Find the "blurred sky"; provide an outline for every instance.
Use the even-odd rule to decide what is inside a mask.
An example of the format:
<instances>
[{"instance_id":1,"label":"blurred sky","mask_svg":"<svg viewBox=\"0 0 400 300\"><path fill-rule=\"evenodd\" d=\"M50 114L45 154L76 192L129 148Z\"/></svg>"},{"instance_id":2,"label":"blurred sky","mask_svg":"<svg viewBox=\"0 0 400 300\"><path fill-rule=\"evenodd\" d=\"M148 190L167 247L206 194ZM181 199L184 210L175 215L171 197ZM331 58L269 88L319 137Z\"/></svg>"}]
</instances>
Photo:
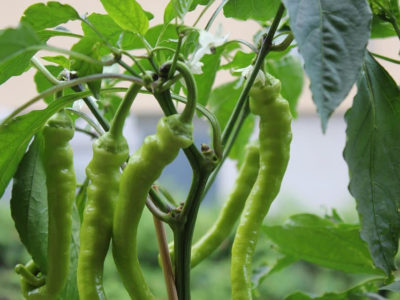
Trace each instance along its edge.
<instances>
[{"instance_id":1,"label":"blurred sky","mask_svg":"<svg viewBox=\"0 0 400 300\"><path fill-rule=\"evenodd\" d=\"M343 120L343 113L351 104L355 89L337 111L329 124L327 133L323 135L320 128L320 122L317 118L306 80L299 108L300 114L298 119L293 122L293 138L291 159L278 201L272 206L272 212L279 210L284 210L288 212L305 211L323 212L331 207L340 207L343 212L349 207L354 209L354 203L346 189L348 179L347 168L342 156L342 152L345 141L345 124ZM0 117L4 116L13 108L28 100L36 93L33 81L34 70L32 70L19 77L13 78L0 86ZM253 21L240 22L224 18L222 12L214 24L211 33L215 31L218 24L222 23L225 32L229 34L229 38L240 38L251 41L253 35L259 28L257 23ZM17 25L19 19L26 7L34 3L47 1L21 0L15 1L0 1L0 28ZM375 40L368 46L372 51L394 58L398 58L399 44L398 39L391 39ZM162 22L163 11L168 1L164 0L137 0L144 8L153 13L155 17L149 24L153 26ZM229 191L235 176L235 167L232 162L228 162L218 179L221 187L219 194L222 200ZM105 13L99 0L70 0L60 2L72 5L82 14L86 12L94 12ZM135 105L134 114L156 114L160 111L154 101L145 101L150 98L142 97ZM388 70L396 81L400 80L400 66L380 61ZM51 40L50 44L62 47L69 47L75 41L71 39L56 39ZM221 2L217 0L204 16L199 25L203 28L215 7ZM199 9L188 15L185 20L188 24L192 24L199 14ZM76 32L80 31L79 22L70 22L67 27ZM230 74L224 73L217 78L217 84L228 81ZM134 122L136 129L131 130L137 130L140 125Z\"/></svg>"}]
</instances>

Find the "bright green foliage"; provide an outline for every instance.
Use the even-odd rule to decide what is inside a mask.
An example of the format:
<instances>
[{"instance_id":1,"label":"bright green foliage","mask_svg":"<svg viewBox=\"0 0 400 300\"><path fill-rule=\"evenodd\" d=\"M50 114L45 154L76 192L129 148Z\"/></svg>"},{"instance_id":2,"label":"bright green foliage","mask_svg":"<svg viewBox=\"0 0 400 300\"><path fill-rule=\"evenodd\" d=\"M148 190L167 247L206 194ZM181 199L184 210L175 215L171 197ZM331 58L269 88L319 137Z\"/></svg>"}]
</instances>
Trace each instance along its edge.
<instances>
[{"instance_id":1,"label":"bright green foliage","mask_svg":"<svg viewBox=\"0 0 400 300\"><path fill-rule=\"evenodd\" d=\"M148 26L148 19L145 13L139 3L135 0L100 0L105 9L113 20L122 28L126 30L144 35L147 30Z\"/></svg>"}]
</instances>

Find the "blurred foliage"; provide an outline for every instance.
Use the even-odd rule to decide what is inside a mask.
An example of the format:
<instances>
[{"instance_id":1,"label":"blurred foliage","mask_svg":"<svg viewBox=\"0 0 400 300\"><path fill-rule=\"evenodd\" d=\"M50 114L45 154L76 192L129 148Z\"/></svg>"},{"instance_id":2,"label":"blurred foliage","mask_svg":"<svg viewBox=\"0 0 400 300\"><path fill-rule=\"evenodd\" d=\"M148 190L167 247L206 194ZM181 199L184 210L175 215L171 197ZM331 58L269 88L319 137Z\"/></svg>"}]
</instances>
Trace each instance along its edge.
<instances>
[{"instance_id":1,"label":"blurred foliage","mask_svg":"<svg viewBox=\"0 0 400 300\"><path fill-rule=\"evenodd\" d=\"M300 261L270 276L258 289L257 294L260 295L257 299L279 300L296 291L318 295L328 292L336 292L344 290L370 277L350 274L319 267L306 262ZM219 299L223 300L230 299L230 248L233 241L232 235L212 256L194 269L192 273L192 300L198 300ZM11 218L8 204L2 203L0 209L0 300L17 300L21 299L19 288L19 280L13 269L17 263L26 262L29 258L20 241ZM145 276L155 295L161 299L167 299L162 272L157 262L158 249L151 215L146 211L141 221L139 229L139 253ZM109 299L129 300L129 295L125 292L113 262L111 253L109 253L105 265L104 285ZM254 257L254 267L267 264L271 265L281 256L263 234L258 243L256 255ZM204 206L200 211L195 233L195 240L201 236L216 219L218 212L218 206ZM394 294L385 294L390 299L395 300L400 298ZM172 239L171 231L167 228L168 240ZM280 215L273 218L281 220ZM269 220L274 223L278 220Z\"/></svg>"}]
</instances>

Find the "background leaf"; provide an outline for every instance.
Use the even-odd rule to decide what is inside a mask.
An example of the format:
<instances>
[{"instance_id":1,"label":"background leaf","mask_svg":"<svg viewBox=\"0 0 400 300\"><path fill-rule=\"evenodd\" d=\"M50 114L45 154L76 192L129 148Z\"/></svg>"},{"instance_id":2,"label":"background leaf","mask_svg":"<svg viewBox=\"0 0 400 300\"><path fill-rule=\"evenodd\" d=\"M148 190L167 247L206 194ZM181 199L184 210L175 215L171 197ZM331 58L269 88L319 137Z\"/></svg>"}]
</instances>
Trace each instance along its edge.
<instances>
[{"instance_id":1,"label":"background leaf","mask_svg":"<svg viewBox=\"0 0 400 300\"><path fill-rule=\"evenodd\" d=\"M122 28L126 30L144 35L148 28L149 22L145 12L140 5L136 0L100 0L103 6L111 18Z\"/></svg>"},{"instance_id":2,"label":"background leaf","mask_svg":"<svg viewBox=\"0 0 400 300\"><path fill-rule=\"evenodd\" d=\"M47 197L46 176L42 160L43 148L43 139L41 135L37 135L24 156L19 165L13 180L13 184L12 195L10 203L11 207L11 213L21 240L35 262L40 268L42 272L46 273L47 269L47 238L48 224Z\"/></svg>"},{"instance_id":3,"label":"background leaf","mask_svg":"<svg viewBox=\"0 0 400 300\"><path fill-rule=\"evenodd\" d=\"M322 129L326 129L328 119L335 109L343 100L350 90L357 78L370 34L370 27L372 16L368 3L364 0L358 1L344 0L340 1L320 0L301 1L295 0L283 0L290 17L290 24L300 51L305 63L305 69L311 81L311 89L316 106L321 117Z\"/></svg>"},{"instance_id":4,"label":"background leaf","mask_svg":"<svg viewBox=\"0 0 400 300\"><path fill-rule=\"evenodd\" d=\"M41 46L42 43L33 30L27 25L21 24L16 28L10 28L0 31L0 84L8 80L10 77L19 75L26 71L30 68L30 60L37 51L29 47Z\"/></svg>"},{"instance_id":5,"label":"background leaf","mask_svg":"<svg viewBox=\"0 0 400 300\"><path fill-rule=\"evenodd\" d=\"M289 103L291 112L294 117L297 117L297 103L302 91L304 82L304 74L301 62L299 58L293 55L287 55L278 60L267 60L267 71L272 75L280 80L282 84L281 87L281 94Z\"/></svg>"},{"instance_id":6,"label":"background leaf","mask_svg":"<svg viewBox=\"0 0 400 300\"><path fill-rule=\"evenodd\" d=\"M264 22L273 19L279 7L281 0L229 0L223 9L225 17L230 17L241 20L246 20L251 19Z\"/></svg>"},{"instance_id":7,"label":"background leaf","mask_svg":"<svg viewBox=\"0 0 400 300\"><path fill-rule=\"evenodd\" d=\"M21 19L21 22L28 23L34 29L37 31L56 26L67 22L71 20L75 20L79 19L79 15L74 8L69 5L53 1L45 3L37 3L29 7L25 10L24 15Z\"/></svg>"},{"instance_id":8,"label":"background leaf","mask_svg":"<svg viewBox=\"0 0 400 300\"><path fill-rule=\"evenodd\" d=\"M263 230L266 234L275 244L279 246L281 252L292 257L303 260L326 267L351 273L381 274L380 270L375 268L374 266L366 244L361 239L359 233L359 227L355 225L345 224L336 224L327 219L323 219L315 215L309 214L299 214L291 217L284 225L268 226L264 226Z\"/></svg>"},{"instance_id":9,"label":"background leaf","mask_svg":"<svg viewBox=\"0 0 400 300\"><path fill-rule=\"evenodd\" d=\"M198 102L201 104L206 105L208 101L211 91L213 85L215 80L216 74L219 68L221 60L221 55L223 51L223 47L219 47L215 49L215 53L205 55L201 60L203 64L202 69L203 73L194 75L195 80L197 85L198 93Z\"/></svg>"},{"instance_id":10,"label":"background leaf","mask_svg":"<svg viewBox=\"0 0 400 300\"><path fill-rule=\"evenodd\" d=\"M105 49L100 41L91 37L83 37L78 43L74 44L71 50L84 54L97 60L101 60L101 57L109 50L103 50ZM73 58L71 58L71 68L76 71L77 71L78 77L88 76L89 75L102 73L103 69L103 66L99 64L93 64L88 62ZM87 84L89 88L93 93L96 98L99 98L99 93L101 86L101 80L91 81Z\"/></svg>"},{"instance_id":11,"label":"background leaf","mask_svg":"<svg viewBox=\"0 0 400 300\"><path fill-rule=\"evenodd\" d=\"M224 129L229 118L235 106L241 92L241 88L235 88L237 84L237 81L232 82L221 85L214 89L210 95L210 99L208 104L210 109L216 116L220 125L222 130ZM244 157L245 147L242 146L247 144L254 129L254 117L251 113L247 118L242 127L240 131L236 141L230 153L229 157L232 159L237 160L239 167Z\"/></svg>"},{"instance_id":12,"label":"background leaf","mask_svg":"<svg viewBox=\"0 0 400 300\"><path fill-rule=\"evenodd\" d=\"M361 76L357 83L358 91L354 99L353 107L346 113L347 131L347 141L344 153L344 157L348 165L350 176L349 191L356 200L362 229L362 237L368 244L375 264L389 274L395 269L394 258L397 252L400 229L400 167L400 159L399 155L400 143L400 95L399 90L395 82L391 77L376 61L371 55L367 53L363 66Z\"/></svg>"}]
</instances>

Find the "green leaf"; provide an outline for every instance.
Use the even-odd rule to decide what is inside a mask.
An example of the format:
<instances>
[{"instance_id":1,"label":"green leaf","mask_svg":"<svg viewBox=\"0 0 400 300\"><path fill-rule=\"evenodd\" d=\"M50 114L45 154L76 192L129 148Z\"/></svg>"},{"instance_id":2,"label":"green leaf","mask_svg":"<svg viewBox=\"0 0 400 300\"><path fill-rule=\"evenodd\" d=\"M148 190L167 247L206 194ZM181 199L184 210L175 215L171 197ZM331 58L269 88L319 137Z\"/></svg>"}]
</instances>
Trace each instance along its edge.
<instances>
[{"instance_id":1,"label":"green leaf","mask_svg":"<svg viewBox=\"0 0 400 300\"><path fill-rule=\"evenodd\" d=\"M250 65L255 57L256 53L246 53L241 51L237 51L234 56L232 60L228 63L222 66L221 68L224 69L230 69L232 70L237 69L244 68Z\"/></svg>"},{"instance_id":2,"label":"green leaf","mask_svg":"<svg viewBox=\"0 0 400 300\"><path fill-rule=\"evenodd\" d=\"M140 5L136 0L100 0L109 15L120 27L124 29L134 33L138 33L144 35L148 28L149 22L147 17L144 11Z\"/></svg>"},{"instance_id":3,"label":"green leaf","mask_svg":"<svg viewBox=\"0 0 400 300\"><path fill-rule=\"evenodd\" d=\"M61 55L57 56L45 56L41 58L47 61L52 62L66 69L70 69L71 68L70 64L70 60L64 56Z\"/></svg>"},{"instance_id":4,"label":"green leaf","mask_svg":"<svg viewBox=\"0 0 400 300\"><path fill-rule=\"evenodd\" d=\"M157 26L152 27L146 32L145 37L147 41L152 47L158 46L168 46L173 47L177 44L176 40L178 39L177 31L176 30L176 26L171 24L165 25L155 25ZM128 32L124 32L122 39L121 45L122 49L128 50L144 48L144 45L140 38L136 35L132 34Z\"/></svg>"},{"instance_id":5,"label":"green leaf","mask_svg":"<svg viewBox=\"0 0 400 300\"><path fill-rule=\"evenodd\" d=\"M390 284L382 287L381 286L380 290L386 290L394 292L400 292L400 281L395 281Z\"/></svg>"},{"instance_id":6,"label":"green leaf","mask_svg":"<svg viewBox=\"0 0 400 300\"><path fill-rule=\"evenodd\" d=\"M267 60L267 71L275 77L281 81L281 93L283 97L288 100L290 107L291 112L294 117L297 117L297 103L302 91L304 80L304 74L301 62L299 58L293 55L288 55L279 60Z\"/></svg>"},{"instance_id":7,"label":"green leaf","mask_svg":"<svg viewBox=\"0 0 400 300\"><path fill-rule=\"evenodd\" d=\"M375 268L374 266L366 244L361 239L359 233L359 227L355 225L345 224L336 224L329 220L310 214L299 214L291 217L284 225L268 226L264 226L264 231L267 235L275 244L279 246L281 252L287 255L326 267L352 273L382 274L380 270Z\"/></svg>"},{"instance_id":8,"label":"green leaf","mask_svg":"<svg viewBox=\"0 0 400 300\"><path fill-rule=\"evenodd\" d=\"M202 69L203 73L194 75L198 91L198 102L203 105L207 104L211 91L213 85L215 80L216 74L219 68L221 60L221 55L223 51L223 47L219 47L215 49L215 53L204 55L201 61L203 65Z\"/></svg>"},{"instance_id":9,"label":"green leaf","mask_svg":"<svg viewBox=\"0 0 400 300\"><path fill-rule=\"evenodd\" d=\"M79 42L74 45L71 50L84 54L95 59L100 60L104 53L104 48L101 42L91 37L83 37ZM71 68L76 71L77 71L78 77L82 77L94 74L100 74L103 70L103 66L99 64L93 64L77 59L71 57L70 59L72 63ZM101 86L101 80L97 80L88 83L88 87L93 93L96 98L99 98L99 93Z\"/></svg>"},{"instance_id":10,"label":"green leaf","mask_svg":"<svg viewBox=\"0 0 400 300\"><path fill-rule=\"evenodd\" d=\"M19 165L13 181L12 197L10 203L11 209L11 213L21 240L35 262L40 268L42 272L46 273L47 269L47 232L48 228L47 197L46 176L42 159L43 151L43 138L39 135L37 135Z\"/></svg>"},{"instance_id":11,"label":"green leaf","mask_svg":"<svg viewBox=\"0 0 400 300\"><path fill-rule=\"evenodd\" d=\"M286 297L285 300L346 300L356 300L379 299L383 299L378 295L374 293L378 290L377 286L382 280L374 278L363 282L345 291L335 293L331 292L325 293L320 296L309 295L301 292L296 292Z\"/></svg>"},{"instance_id":12,"label":"green leaf","mask_svg":"<svg viewBox=\"0 0 400 300\"><path fill-rule=\"evenodd\" d=\"M183 19L187 12L190 10L193 0L170 0L170 1L167 5L164 11L164 23L169 23L173 18L178 17L181 19Z\"/></svg>"},{"instance_id":13,"label":"green leaf","mask_svg":"<svg viewBox=\"0 0 400 300\"><path fill-rule=\"evenodd\" d=\"M273 19L278 9L280 4L280 0L229 0L223 9L225 17L229 17L241 20L246 20L251 19L264 22L268 21Z\"/></svg>"},{"instance_id":14,"label":"green leaf","mask_svg":"<svg viewBox=\"0 0 400 300\"><path fill-rule=\"evenodd\" d=\"M44 110L33 111L24 115L17 117L5 125L0 125L0 197L3 195L4 191L12 177L15 173L28 145L32 138L42 127L51 116L63 107L69 104L72 100L63 99L65 101L54 101Z\"/></svg>"},{"instance_id":15,"label":"green leaf","mask_svg":"<svg viewBox=\"0 0 400 300\"><path fill-rule=\"evenodd\" d=\"M31 25L36 31L42 30L48 28L54 27L63 23L65 23L71 20L76 20L80 18L79 15L74 8L66 4L62 4L58 2L51 1L46 4L42 3L37 3L29 7L25 10L24 15L21 19L21 22L27 23Z\"/></svg>"},{"instance_id":16,"label":"green leaf","mask_svg":"<svg viewBox=\"0 0 400 300\"><path fill-rule=\"evenodd\" d=\"M357 84L358 92L354 99L353 107L346 113L347 131L347 142L344 152L344 156L349 168L350 178L349 191L356 200L362 228L362 238L368 243L375 265L383 269L388 275L395 269L394 258L397 252L400 229L400 201L399 197L400 191L400 161L398 149L400 149L400 94L396 83L386 71L371 55L367 54L362 68L362 72Z\"/></svg>"},{"instance_id":17,"label":"green leaf","mask_svg":"<svg viewBox=\"0 0 400 300\"><path fill-rule=\"evenodd\" d=\"M273 274L280 271L296 262L298 259L295 258L290 256L284 256L280 258L279 258L272 267L268 266L269 265L264 264L260 266L253 271L252 278L252 290L255 290L259 288L263 281Z\"/></svg>"},{"instance_id":18,"label":"green leaf","mask_svg":"<svg viewBox=\"0 0 400 300\"><path fill-rule=\"evenodd\" d=\"M371 38L384 38L396 36L396 32L391 24L386 21L381 20L379 17L374 16L372 22L371 34Z\"/></svg>"},{"instance_id":19,"label":"green leaf","mask_svg":"<svg viewBox=\"0 0 400 300\"><path fill-rule=\"evenodd\" d=\"M21 24L16 28L10 28L0 31L0 84L8 80L10 77L19 75L28 70L30 66L30 60L37 51L34 46L41 46L42 43L33 30L27 25Z\"/></svg>"},{"instance_id":20,"label":"green leaf","mask_svg":"<svg viewBox=\"0 0 400 300\"><path fill-rule=\"evenodd\" d=\"M96 13L94 13L87 17L88 21L95 27L97 31L101 33L107 40L111 44L116 46L120 38L120 36L124 30L116 23L114 21L109 15L105 15ZM100 39L93 29L89 27L86 23L82 22L82 29L84 33L85 37L90 37L96 39Z\"/></svg>"},{"instance_id":21,"label":"green leaf","mask_svg":"<svg viewBox=\"0 0 400 300\"><path fill-rule=\"evenodd\" d=\"M350 90L356 80L360 70L370 33L370 27L372 16L368 3L364 1L342 1L320 0L305 1L291 0L282 0L289 13L291 27L300 51L305 63L305 70L310 78L313 98L320 116L323 130L325 130L330 116L343 100Z\"/></svg>"},{"instance_id":22,"label":"green leaf","mask_svg":"<svg viewBox=\"0 0 400 300\"><path fill-rule=\"evenodd\" d=\"M231 82L221 85L214 89L210 95L209 104L209 109L216 115L222 131L224 129L230 116L232 113L241 92L241 89L237 88L236 87L238 81ZM242 127L237 138L237 140L231 150L229 157L238 161L238 165L239 167L244 156L244 152L245 148L243 145L247 144L252 133L254 128L254 117L250 114L247 118Z\"/></svg>"}]
</instances>

